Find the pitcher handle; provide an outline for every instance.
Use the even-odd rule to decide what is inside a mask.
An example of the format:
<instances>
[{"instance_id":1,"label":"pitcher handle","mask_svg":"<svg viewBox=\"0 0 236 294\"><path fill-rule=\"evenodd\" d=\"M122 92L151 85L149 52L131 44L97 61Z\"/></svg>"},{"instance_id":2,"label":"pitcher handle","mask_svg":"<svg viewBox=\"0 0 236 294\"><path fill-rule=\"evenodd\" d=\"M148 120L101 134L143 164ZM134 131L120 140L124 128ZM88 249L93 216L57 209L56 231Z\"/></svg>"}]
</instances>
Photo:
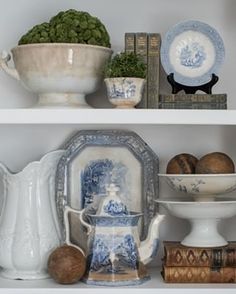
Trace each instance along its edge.
<instances>
[{"instance_id":1,"label":"pitcher handle","mask_svg":"<svg viewBox=\"0 0 236 294\"><path fill-rule=\"evenodd\" d=\"M70 227L69 220L68 216L69 212L73 212L78 214L81 215L82 211L80 211L70 208L72 207L66 206L65 205L64 216L65 229L66 235L66 241L65 239L66 244L72 246L76 248L85 256L85 254L81 248L76 245L72 243L71 244L70 237Z\"/></svg>"},{"instance_id":2,"label":"pitcher handle","mask_svg":"<svg viewBox=\"0 0 236 294\"><path fill-rule=\"evenodd\" d=\"M16 80L20 80L19 74L18 73L16 69L14 68L12 68L8 66L8 62L11 60L11 56L8 52L4 51L2 53L1 51L0 58L0 67L8 74L12 77L16 79Z\"/></svg>"}]
</instances>

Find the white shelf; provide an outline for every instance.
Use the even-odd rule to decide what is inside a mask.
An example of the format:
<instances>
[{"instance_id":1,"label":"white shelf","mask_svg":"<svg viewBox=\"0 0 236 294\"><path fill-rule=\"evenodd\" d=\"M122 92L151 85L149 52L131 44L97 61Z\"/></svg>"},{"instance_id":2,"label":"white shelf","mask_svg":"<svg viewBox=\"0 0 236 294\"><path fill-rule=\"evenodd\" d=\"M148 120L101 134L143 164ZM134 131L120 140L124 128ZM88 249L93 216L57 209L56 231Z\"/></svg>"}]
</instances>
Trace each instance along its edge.
<instances>
[{"instance_id":1,"label":"white shelf","mask_svg":"<svg viewBox=\"0 0 236 294\"><path fill-rule=\"evenodd\" d=\"M0 109L0 124L106 124L110 125L117 124L140 124L144 125L146 124L169 125L236 125L236 110L192 110L142 109L128 109L124 110L118 109Z\"/></svg>"},{"instance_id":2,"label":"white shelf","mask_svg":"<svg viewBox=\"0 0 236 294\"><path fill-rule=\"evenodd\" d=\"M122 288L114 287L96 287L88 286L81 282L71 285L62 285L58 284L51 279L32 281L19 281L11 280L0 278L0 293L3 294L47 294L68 294L72 293L89 294L101 294L110 293L112 288L112 294L120 294ZM152 269L151 272L152 279L144 284L134 287L125 287L125 293L135 294L137 293L142 294L158 294L156 293L165 294L231 294L235 294L236 288L236 284L168 284L164 283L162 278L160 274L160 268L156 269Z\"/></svg>"}]
</instances>

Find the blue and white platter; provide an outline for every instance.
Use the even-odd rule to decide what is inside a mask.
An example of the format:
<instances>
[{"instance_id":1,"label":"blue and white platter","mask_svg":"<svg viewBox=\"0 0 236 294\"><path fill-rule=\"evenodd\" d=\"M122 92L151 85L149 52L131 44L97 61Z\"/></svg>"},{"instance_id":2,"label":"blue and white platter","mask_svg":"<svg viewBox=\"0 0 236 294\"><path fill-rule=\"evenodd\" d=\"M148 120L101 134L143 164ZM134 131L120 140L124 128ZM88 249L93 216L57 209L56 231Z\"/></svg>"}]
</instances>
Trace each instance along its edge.
<instances>
[{"instance_id":1,"label":"blue and white platter","mask_svg":"<svg viewBox=\"0 0 236 294\"><path fill-rule=\"evenodd\" d=\"M135 132L120 130L84 130L77 133L63 146L66 150L59 163L57 168L56 187L56 199L58 214L63 228L65 231L63 217L65 204L75 209L80 210L88 207L89 210L96 209L101 197L105 196L106 192L106 188L110 183L114 183L120 188L120 197L130 211L139 212L143 214L142 222L139 226L139 230L141 239L146 237L150 222L156 211L156 206L154 201L158 196L158 157L146 143ZM71 216L71 234L72 239L75 243L80 240L75 240L79 234L80 226L78 219L78 215Z\"/></svg>"},{"instance_id":2,"label":"blue and white platter","mask_svg":"<svg viewBox=\"0 0 236 294\"><path fill-rule=\"evenodd\" d=\"M168 31L164 37L161 47L161 60L164 70L168 75L173 73L175 81L183 85L190 86L197 86L202 85L210 81L212 77L212 74L218 74L220 68L224 60L225 54L225 50L223 41L217 30L205 23L199 21L189 20L177 24Z\"/></svg>"}]
</instances>

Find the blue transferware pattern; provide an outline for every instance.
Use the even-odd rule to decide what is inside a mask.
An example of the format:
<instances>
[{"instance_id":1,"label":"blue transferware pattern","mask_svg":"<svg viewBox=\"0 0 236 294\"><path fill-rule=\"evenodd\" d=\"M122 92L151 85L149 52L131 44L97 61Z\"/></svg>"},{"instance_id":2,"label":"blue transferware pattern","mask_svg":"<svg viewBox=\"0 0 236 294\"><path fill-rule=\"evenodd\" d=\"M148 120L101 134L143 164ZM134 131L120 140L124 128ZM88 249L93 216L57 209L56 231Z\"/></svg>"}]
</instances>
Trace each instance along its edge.
<instances>
[{"instance_id":1,"label":"blue transferware pattern","mask_svg":"<svg viewBox=\"0 0 236 294\"><path fill-rule=\"evenodd\" d=\"M83 207L87 207L88 205L92 204L95 196L101 196L105 194L107 185L112 182L118 185L122 194L126 195L126 199L130 197L129 184L128 186L129 174L130 172L127 166L120 162L117 162L106 158L101 160L91 160L81 172L81 189L82 195L83 204L82 202Z\"/></svg>"},{"instance_id":2,"label":"blue transferware pattern","mask_svg":"<svg viewBox=\"0 0 236 294\"><path fill-rule=\"evenodd\" d=\"M121 273L125 274L127 269L136 270L138 263L138 253L136 244L132 235L128 234L124 236L110 236L98 234L95 237L91 253L88 257L88 267L92 272L107 273Z\"/></svg>"},{"instance_id":3,"label":"blue transferware pattern","mask_svg":"<svg viewBox=\"0 0 236 294\"><path fill-rule=\"evenodd\" d=\"M137 226L139 220L142 215L134 212L130 212L128 215L124 216L112 216L114 217L108 216L103 216L88 214L86 214L86 216L90 223L95 226L95 225L107 227L119 226L120 227L128 227Z\"/></svg>"},{"instance_id":4,"label":"blue transferware pattern","mask_svg":"<svg viewBox=\"0 0 236 294\"><path fill-rule=\"evenodd\" d=\"M176 177L174 178L170 178L168 179L171 186L176 190L182 192L191 194L192 193L199 193L200 191L201 186L206 184L206 182L205 181L201 179L193 180L193 183L190 184L190 186L186 187L186 185L182 184L183 179L181 178Z\"/></svg>"},{"instance_id":5,"label":"blue transferware pattern","mask_svg":"<svg viewBox=\"0 0 236 294\"><path fill-rule=\"evenodd\" d=\"M103 207L104 212L111 216L124 216L128 214L128 211L126 205L124 205L124 203L112 200L110 200L108 204Z\"/></svg>"},{"instance_id":6,"label":"blue transferware pattern","mask_svg":"<svg viewBox=\"0 0 236 294\"><path fill-rule=\"evenodd\" d=\"M192 42L194 43L187 44L185 47L181 48L180 56L180 60L181 64L187 67L196 68L201 67L203 63L203 62L206 58L206 55L205 50L203 45L202 47L199 43L195 42Z\"/></svg>"},{"instance_id":7,"label":"blue transferware pattern","mask_svg":"<svg viewBox=\"0 0 236 294\"><path fill-rule=\"evenodd\" d=\"M174 72L174 77L175 81L181 84L189 86L196 86L204 84L210 81L213 73L218 74L220 68L224 61L225 54L225 50L223 41L217 30L205 23L193 20L189 20L177 24L170 29L163 38L161 48L161 60L164 70L168 75ZM215 52L209 56L207 54L207 49L210 45L205 42L199 43L196 38L187 38L178 43L179 48L175 48L176 55L176 63L189 69L198 69L199 76L192 76L190 71L180 72L179 67L171 62L170 49L172 47L173 43L178 36L188 31L190 35L196 33L203 34L211 45ZM204 66L206 61L214 57L213 63L209 68Z\"/></svg>"},{"instance_id":8,"label":"blue transferware pattern","mask_svg":"<svg viewBox=\"0 0 236 294\"><path fill-rule=\"evenodd\" d=\"M114 99L115 98L124 98L128 99L134 97L136 94L136 86L133 80L132 80L125 78L123 78L121 83L112 83L112 84L108 89L108 93L110 98Z\"/></svg>"},{"instance_id":9,"label":"blue transferware pattern","mask_svg":"<svg viewBox=\"0 0 236 294\"><path fill-rule=\"evenodd\" d=\"M132 285L138 282L141 283L148 278L148 274L144 265L150 261L156 253L158 248L159 236L158 226L164 217L157 215L152 221L149 230L147 239L141 243L138 237L138 221L142 214L135 212L128 212L127 208L118 195L119 189L116 185L112 183L107 188L107 196L101 200L97 211L95 215L86 214L85 208L80 214L80 221L89 231L89 235L87 249L87 271L84 278L85 283L94 284L107 285L108 282L114 285ZM85 221L83 215L87 217Z\"/></svg>"},{"instance_id":10,"label":"blue transferware pattern","mask_svg":"<svg viewBox=\"0 0 236 294\"><path fill-rule=\"evenodd\" d=\"M150 222L156 212L157 207L154 202L154 198L158 198L158 169L159 163L157 155L151 149L136 133L130 131L118 130L83 130L78 132L63 146L65 150L65 154L61 159L57 167L56 186L56 201L58 214L65 236L65 230L63 214L65 205L76 206L70 203L79 203L75 208L80 210L93 203L94 195L104 195L105 187L107 181L114 182L119 186L123 199L127 199L129 209L135 211L137 201L141 206L140 211L144 215L139 229L141 240L145 238L147 234ZM92 147L96 154L96 148L104 148L104 159L100 156L96 159L90 160L86 163L84 168L79 170L80 174L71 171L71 167L77 160L81 158L83 152ZM117 148L121 148L130 152L130 156L133 156L141 168L141 173L140 177L136 177L135 181L130 179L134 172L133 168L124 157L120 157ZM72 181L78 181L78 177L81 182L80 189L78 189L76 194L72 192L71 185ZM71 233L80 245L81 239L76 237L77 231L73 229L74 225L72 218ZM107 157L106 149L112 151L116 154L116 160ZM131 195L131 191L137 190L139 195ZM133 196L137 197L135 201L133 201Z\"/></svg>"},{"instance_id":11,"label":"blue transferware pattern","mask_svg":"<svg viewBox=\"0 0 236 294\"><path fill-rule=\"evenodd\" d=\"M234 191L236 187L236 173L230 174L159 174L159 176L163 178L171 188L178 192L180 192L194 198L197 201L212 201L219 197L222 197L223 194L229 193Z\"/></svg>"}]
</instances>

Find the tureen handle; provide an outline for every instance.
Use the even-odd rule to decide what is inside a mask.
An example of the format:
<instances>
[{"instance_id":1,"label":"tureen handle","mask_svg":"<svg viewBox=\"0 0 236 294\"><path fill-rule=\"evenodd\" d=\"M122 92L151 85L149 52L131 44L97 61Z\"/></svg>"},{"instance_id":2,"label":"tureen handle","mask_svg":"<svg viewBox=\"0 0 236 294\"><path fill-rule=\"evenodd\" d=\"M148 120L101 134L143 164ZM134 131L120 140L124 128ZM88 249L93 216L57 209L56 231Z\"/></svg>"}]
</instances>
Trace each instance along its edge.
<instances>
[{"instance_id":1,"label":"tureen handle","mask_svg":"<svg viewBox=\"0 0 236 294\"><path fill-rule=\"evenodd\" d=\"M74 212L80 214L81 214L82 211L80 211L70 208L72 207L66 206L65 205L64 214L65 231L66 235L66 241L65 239L66 244L72 246L76 248L84 255L85 255L85 254L82 249L78 246L72 243L71 244L70 237L70 229L69 220L68 216L69 212Z\"/></svg>"},{"instance_id":2,"label":"tureen handle","mask_svg":"<svg viewBox=\"0 0 236 294\"><path fill-rule=\"evenodd\" d=\"M16 69L14 68L12 68L8 66L8 62L10 61L11 57L11 55L5 51L3 51L2 53L1 51L0 58L0 67L8 74L14 78L18 80L20 80L19 74L18 73Z\"/></svg>"}]
</instances>

